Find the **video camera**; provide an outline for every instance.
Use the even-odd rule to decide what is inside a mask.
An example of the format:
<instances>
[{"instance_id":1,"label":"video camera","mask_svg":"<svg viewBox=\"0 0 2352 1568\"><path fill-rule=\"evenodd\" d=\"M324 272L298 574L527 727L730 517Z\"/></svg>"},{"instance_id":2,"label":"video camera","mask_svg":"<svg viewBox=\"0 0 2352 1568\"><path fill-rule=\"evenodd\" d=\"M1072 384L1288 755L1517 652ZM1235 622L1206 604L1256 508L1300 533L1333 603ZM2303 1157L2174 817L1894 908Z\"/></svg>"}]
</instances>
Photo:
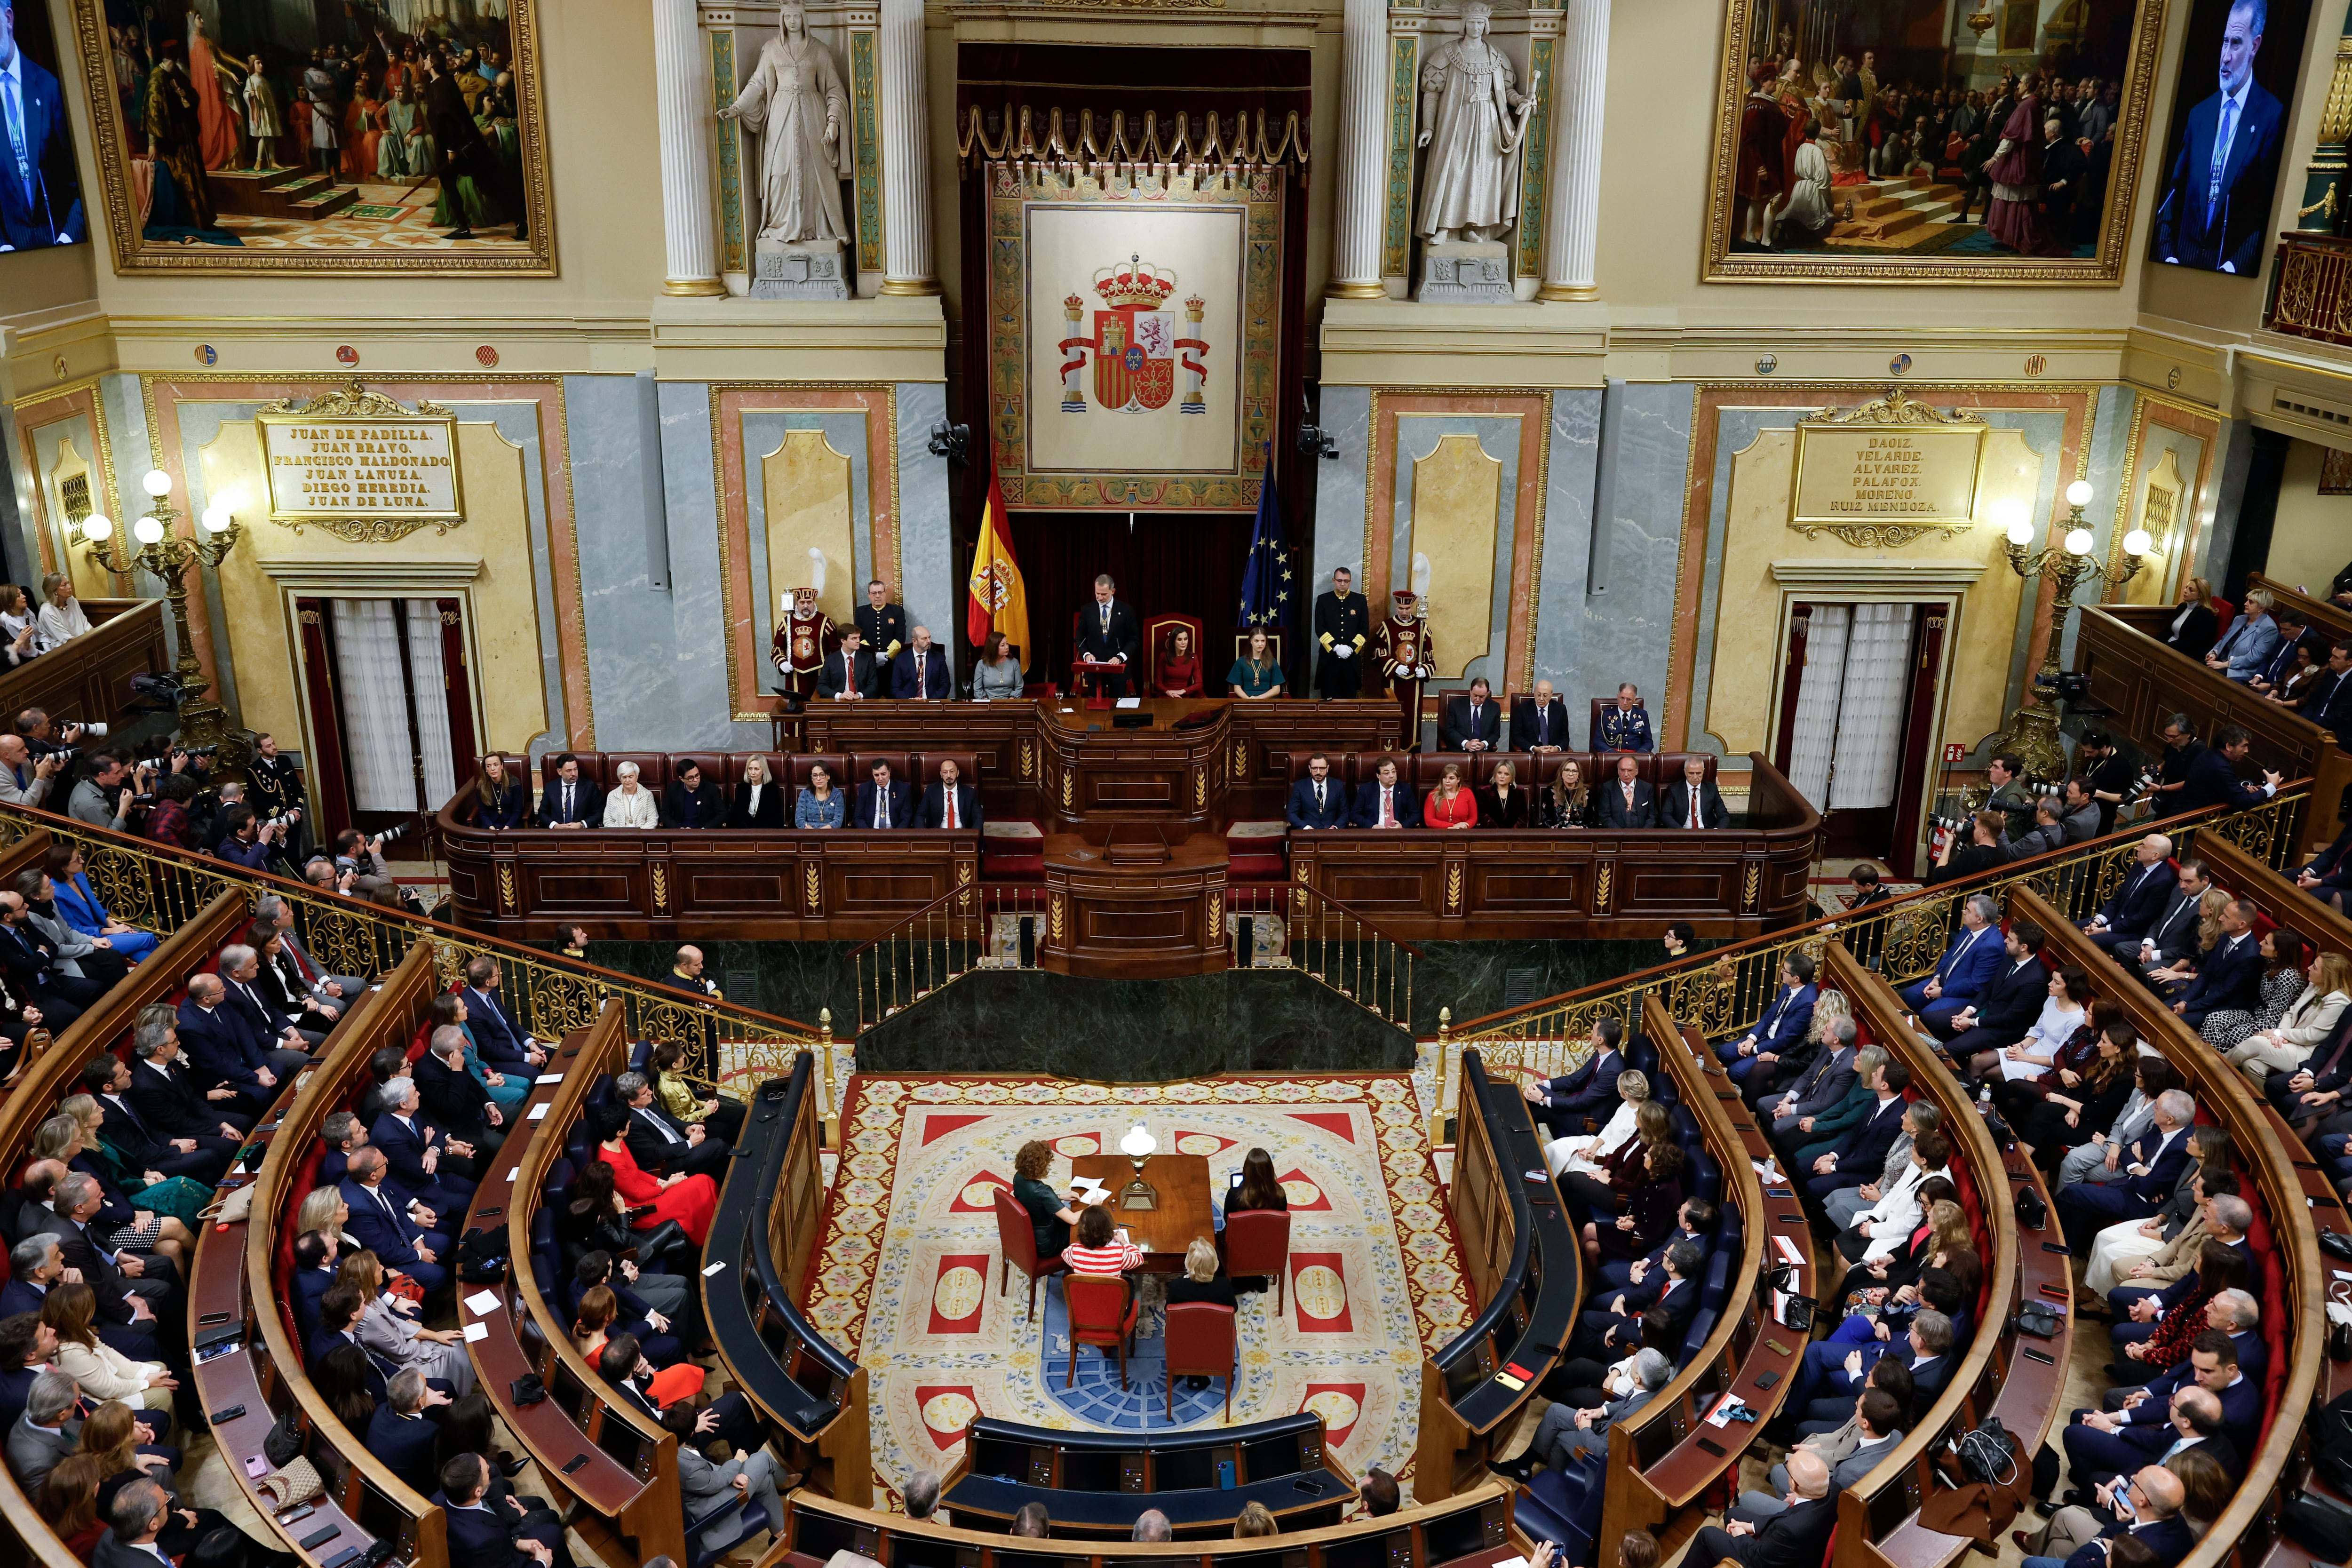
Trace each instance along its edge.
<instances>
[{"instance_id":1,"label":"video camera","mask_svg":"<svg viewBox=\"0 0 2352 1568\"><path fill-rule=\"evenodd\" d=\"M180 707L191 699L192 694L176 675L169 672L143 672L129 678L129 685L135 695L143 700L134 706L134 711L148 713L168 713L176 715Z\"/></svg>"}]
</instances>

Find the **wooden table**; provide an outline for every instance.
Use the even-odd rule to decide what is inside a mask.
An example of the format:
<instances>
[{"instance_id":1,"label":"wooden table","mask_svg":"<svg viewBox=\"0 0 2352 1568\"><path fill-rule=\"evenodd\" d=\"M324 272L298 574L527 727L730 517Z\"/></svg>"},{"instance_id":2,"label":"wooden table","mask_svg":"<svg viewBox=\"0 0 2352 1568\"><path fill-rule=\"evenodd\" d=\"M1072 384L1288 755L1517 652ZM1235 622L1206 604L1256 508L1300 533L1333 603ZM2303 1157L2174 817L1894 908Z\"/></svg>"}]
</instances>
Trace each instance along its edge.
<instances>
[{"instance_id":1,"label":"wooden table","mask_svg":"<svg viewBox=\"0 0 2352 1568\"><path fill-rule=\"evenodd\" d=\"M1175 1273L1182 1271L1185 1253L1193 1238L1214 1238L1211 1178L1207 1156L1162 1152L1150 1157L1143 1177L1159 1192L1159 1206L1152 1210L1120 1210L1116 1196L1109 1200L1115 1222L1128 1230L1132 1240L1148 1250L1138 1272ZM1133 1177L1132 1162L1124 1154L1108 1153L1072 1157L1072 1178L1091 1178L1117 1191Z\"/></svg>"}]
</instances>

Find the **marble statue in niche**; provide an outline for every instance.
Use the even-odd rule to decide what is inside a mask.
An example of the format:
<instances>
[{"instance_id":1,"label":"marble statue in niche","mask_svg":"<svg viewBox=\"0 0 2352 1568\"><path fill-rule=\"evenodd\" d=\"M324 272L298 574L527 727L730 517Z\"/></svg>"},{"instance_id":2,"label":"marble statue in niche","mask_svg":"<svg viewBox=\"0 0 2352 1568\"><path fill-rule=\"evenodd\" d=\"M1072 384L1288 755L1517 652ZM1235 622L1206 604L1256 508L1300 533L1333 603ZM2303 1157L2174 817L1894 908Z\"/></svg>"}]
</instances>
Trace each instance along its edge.
<instances>
[{"instance_id":1,"label":"marble statue in niche","mask_svg":"<svg viewBox=\"0 0 2352 1568\"><path fill-rule=\"evenodd\" d=\"M1462 12L1462 36L1430 53L1421 71L1418 145L1426 152L1417 233L1424 239L1423 279L1415 299L1453 302L1489 300L1507 302L1512 297L1507 236L1517 220L1522 142L1540 80L1531 80L1525 94L1515 89L1511 64L1488 40L1492 7L1482 0L1468 0Z\"/></svg>"},{"instance_id":2,"label":"marble statue in niche","mask_svg":"<svg viewBox=\"0 0 2352 1568\"><path fill-rule=\"evenodd\" d=\"M844 216L840 183L852 170L849 99L834 52L810 34L801 0L784 0L777 35L763 46L757 66L734 101L718 113L762 137L759 224L752 298L846 298L849 294L842 254L850 232Z\"/></svg>"}]
</instances>

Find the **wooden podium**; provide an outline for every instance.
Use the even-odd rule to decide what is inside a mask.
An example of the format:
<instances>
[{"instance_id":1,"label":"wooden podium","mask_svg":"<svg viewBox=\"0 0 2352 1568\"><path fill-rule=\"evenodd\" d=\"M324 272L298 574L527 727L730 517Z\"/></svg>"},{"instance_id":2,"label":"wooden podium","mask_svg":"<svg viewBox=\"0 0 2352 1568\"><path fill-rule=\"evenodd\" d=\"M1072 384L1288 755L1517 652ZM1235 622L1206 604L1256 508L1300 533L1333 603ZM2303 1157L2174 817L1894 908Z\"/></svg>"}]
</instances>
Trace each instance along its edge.
<instances>
[{"instance_id":1,"label":"wooden podium","mask_svg":"<svg viewBox=\"0 0 2352 1568\"><path fill-rule=\"evenodd\" d=\"M1038 967L1055 973L1101 978L1155 978L1223 971L1230 963L1225 926L1226 846L1221 836L1201 832L1171 841L1154 826L1124 826L1091 837L1076 833L1050 833L1045 839L1044 872L1047 899L1047 924L1038 949Z\"/></svg>"}]
</instances>

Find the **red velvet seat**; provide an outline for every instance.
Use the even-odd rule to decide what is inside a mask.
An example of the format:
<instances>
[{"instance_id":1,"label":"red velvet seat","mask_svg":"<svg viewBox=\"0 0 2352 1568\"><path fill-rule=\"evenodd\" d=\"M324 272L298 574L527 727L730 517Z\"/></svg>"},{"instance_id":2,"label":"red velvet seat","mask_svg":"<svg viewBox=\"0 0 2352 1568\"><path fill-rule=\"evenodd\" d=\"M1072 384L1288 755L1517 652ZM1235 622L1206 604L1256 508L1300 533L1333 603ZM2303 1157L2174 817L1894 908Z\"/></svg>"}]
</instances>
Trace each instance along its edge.
<instances>
[{"instance_id":1,"label":"red velvet seat","mask_svg":"<svg viewBox=\"0 0 2352 1568\"><path fill-rule=\"evenodd\" d=\"M1030 1287L1024 1318L1034 1317L1037 1284L1041 1278L1064 1272L1066 1266L1059 1258L1041 1259L1036 1248L1034 1226L1027 1211L1006 1189L995 1188L992 1205L1003 1258L1000 1274L1000 1297L1009 1282L1009 1271L1016 1266L1023 1270Z\"/></svg>"},{"instance_id":2,"label":"red velvet seat","mask_svg":"<svg viewBox=\"0 0 2352 1568\"><path fill-rule=\"evenodd\" d=\"M1271 1276L1277 1293L1276 1318L1282 1316L1286 1296L1291 1215L1282 1211L1247 1210L1228 1215L1223 1237L1227 1273L1234 1278Z\"/></svg>"},{"instance_id":3,"label":"red velvet seat","mask_svg":"<svg viewBox=\"0 0 2352 1568\"><path fill-rule=\"evenodd\" d=\"M1167 1415L1172 1420L1173 1388L1178 1376L1200 1375L1222 1378L1225 1384L1225 1420L1230 1423L1232 1390L1237 1368L1236 1309L1203 1301L1170 1304L1165 1312L1165 1400Z\"/></svg>"},{"instance_id":4,"label":"red velvet seat","mask_svg":"<svg viewBox=\"0 0 2352 1568\"><path fill-rule=\"evenodd\" d=\"M1101 1276L1072 1273L1065 1278L1065 1293L1068 1312L1070 1352L1065 1387L1074 1385L1077 1348L1083 1343L1117 1350L1122 1390L1127 1386L1127 1361L1138 1318L1139 1302L1131 1279L1125 1276Z\"/></svg>"},{"instance_id":5,"label":"red velvet seat","mask_svg":"<svg viewBox=\"0 0 2352 1568\"><path fill-rule=\"evenodd\" d=\"M1165 694L1156 681L1164 657L1171 650L1173 636L1180 629L1190 634L1190 647L1196 668L1193 679L1178 695L1189 697L1203 696L1209 673L1209 657L1204 646L1204 630L1200 617L1176 613L1164 613L1151 616L1145 624L1142 644L1146 664L1146 679L1150 684L1148 695L1156 697Z\"/></svg>"}]
</instances>

